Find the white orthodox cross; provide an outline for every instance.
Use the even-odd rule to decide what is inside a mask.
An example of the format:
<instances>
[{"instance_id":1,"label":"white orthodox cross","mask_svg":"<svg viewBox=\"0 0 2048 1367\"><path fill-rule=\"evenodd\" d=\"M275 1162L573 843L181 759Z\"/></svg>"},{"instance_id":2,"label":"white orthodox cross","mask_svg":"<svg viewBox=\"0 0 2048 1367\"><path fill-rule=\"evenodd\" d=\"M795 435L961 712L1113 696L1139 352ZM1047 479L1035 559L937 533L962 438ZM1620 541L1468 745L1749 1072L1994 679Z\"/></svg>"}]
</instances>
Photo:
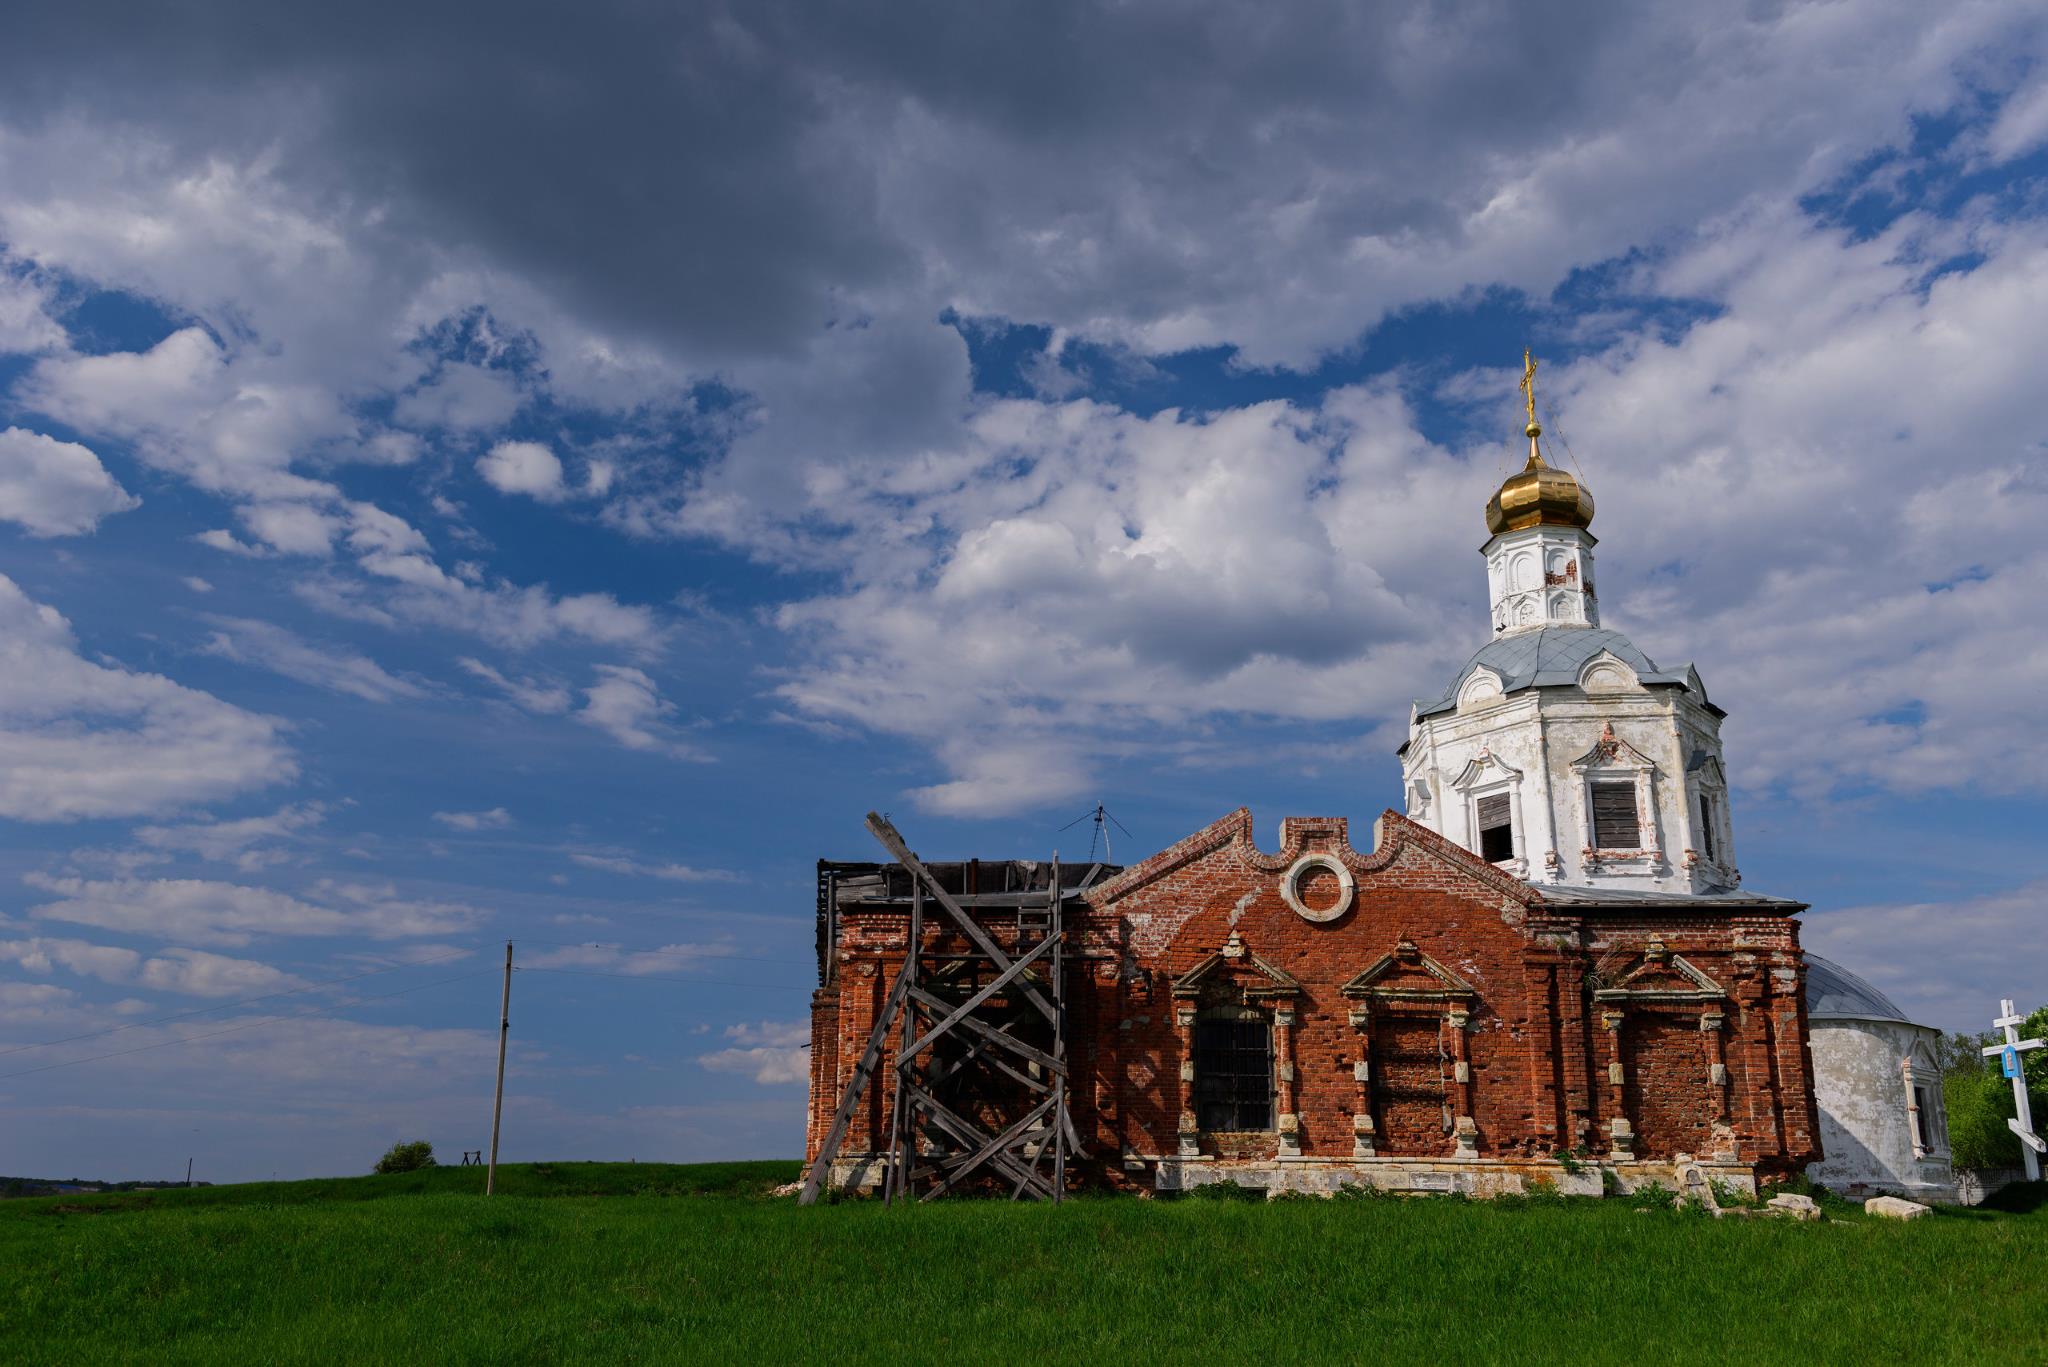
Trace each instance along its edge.
<instances>
[{"instance_id":1,"label":"white orthodox cross","mask_svg":"<svg viewBox=\"0 0 2048 1367\"><path fill-rule=\"evenodd\" d=\"M2026 1019L2017 1014L2012 999L2003 999L2001 1003L2001 1015L1993 1021L1994 1028L2003 1030L2006 1042L1981 1049L1984 1056L2001 1055L2006 1074L2013 1080L2017 1118L2008 1120L2007 1125L2020 1137L2027 1181L2040 1181L2041 1169L2038 1154L2048 1151L2048 1144L2034 1130L2021 1056L2027 1051L2048 1046L2048 1041L2039 1038L2020 1040L2016 1027Z\"/></svg>"}]
</instances>

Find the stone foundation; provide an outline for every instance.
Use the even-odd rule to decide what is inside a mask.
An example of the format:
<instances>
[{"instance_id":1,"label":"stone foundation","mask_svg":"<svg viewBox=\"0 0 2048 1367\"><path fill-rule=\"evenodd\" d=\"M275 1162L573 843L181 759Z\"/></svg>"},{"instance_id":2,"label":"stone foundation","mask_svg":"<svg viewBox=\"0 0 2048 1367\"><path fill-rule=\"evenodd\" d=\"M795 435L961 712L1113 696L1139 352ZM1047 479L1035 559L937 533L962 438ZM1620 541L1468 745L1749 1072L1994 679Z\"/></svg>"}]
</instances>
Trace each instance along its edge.
<instances>
[{"instance_id":1,"label":"stone foundation","mask_svg":"<svg viewBox=\"0 0 2048 1367\"><path fill-rule=\"evenodd\" d=\"M1177 1192L1225 1182L1268 1190L1330 1196L1348 1185L1402 1193L1455 1193L1477 1198L1526 1194L1533 1184L1547 1182L1564 1196L1601 1197L1607 1188L1603 1174L1612 1174L1622 1193L1652 1184L1679 1191L1679 1167L1696 1167L1711 1180L1750 1197L1758 1191L1754 1166L1746 1163L1684 1162L1578 1163L1576 1173L1549 1159L1420 1158L1400 1157L1342 1160L1309 1159L1242 1163L1166 1156L1126 1161L1126 1168L1150 1169L1153 1185L1162 1192Z\"/></svg>"},{"instance_id":2,"label":"stone foundation","mask_svg":"<svg viewBox=\"0 0 2048 1367\"><path fill-rule=\"evenodd\" d=\"M1350 1160L1303 1158L1238 1161L1175 1155L1129 1156L1123 1161L1127 1175L1161 1192L1174 1193L1226 1182L1259 1189L1329 1196L1348 1186L1417 1194L1459 1194L1476 1198L1526 1194L1534 1184L1549 1182L1561 1196L1600 1197L1606 1194L1608 1173L1624 1194L1652 1184L1675 1192L1683 1189L1679 1168L1696 1168L1708 1180L1749 1197L1758 1193L1753 1164L1686 1160L1619 1163L1581 1162L1574 1173L1553 1159L1516 1159L1392 1157ZM884 1167L876 1155L848 1155L832 1163L830 1187L844 1191L874 1192L880 1189Z\"/></svg>"}]
</instances>

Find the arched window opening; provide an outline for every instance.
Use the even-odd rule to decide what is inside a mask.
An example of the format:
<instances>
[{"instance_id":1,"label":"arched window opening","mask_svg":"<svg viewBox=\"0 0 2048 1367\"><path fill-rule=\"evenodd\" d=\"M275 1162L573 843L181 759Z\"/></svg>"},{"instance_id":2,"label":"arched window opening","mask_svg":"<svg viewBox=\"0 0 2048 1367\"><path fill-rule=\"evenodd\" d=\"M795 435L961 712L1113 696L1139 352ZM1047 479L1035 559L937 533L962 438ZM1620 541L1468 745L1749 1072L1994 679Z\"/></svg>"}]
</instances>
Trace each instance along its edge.
<instances>
[{"instance_id":1,"label":"arched window opening","mask_svg":"<svg viewBox=\"0 0 2048 1367\"><path fill-rule=\"evenodd\" d=\"M1273 1031L1267 1014L1252 1008L1222 1007L1205 1011L1195 1025L1195 1108L1199 1127L1205 1131L1260 1131L1273 1129Z\"/></svg>"}]
</instances>

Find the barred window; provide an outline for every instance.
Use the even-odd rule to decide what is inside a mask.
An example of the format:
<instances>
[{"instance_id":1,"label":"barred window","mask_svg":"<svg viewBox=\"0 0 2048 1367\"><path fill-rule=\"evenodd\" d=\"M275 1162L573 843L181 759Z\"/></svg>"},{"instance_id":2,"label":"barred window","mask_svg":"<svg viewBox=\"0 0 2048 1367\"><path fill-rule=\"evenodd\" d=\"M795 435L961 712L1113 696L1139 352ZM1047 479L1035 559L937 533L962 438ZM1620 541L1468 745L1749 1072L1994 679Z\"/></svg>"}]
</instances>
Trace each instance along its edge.
<instances>
[{"instance_id":1,"label":"barred window","mask_svg":"<svg viewBox=\"0 0 2048 1367\"><path fill-rule=\"evenodd\" d=\"M1273 1128L1272 1033L1269 1021L1262 1018L1198 1019L1195 1032L1195 1107L1200 1128L1207 1131L1267 1130Z\"/></svg>"},{"instance_id":2,"label":"barred window","mask_svg":"<svg viewBox=\"0 0 2048 1367\"><path fill-rule=\"evenodd\" d=\"M1641 841L1635 782L1629 780L1596 782L1590 787L1595 847L1602 849L1639 849Z\"/></svg>"},{"instance_id":3,"label":"barred window","mask_svg":"<svg viewBox=\"0 0 2048 1367\"><path fill-rule=\"evenodd\" d=\"M1506 861L1515 858L1510 795L1504 793L1482 796L1477 802L1478 852L1483 859L1494 862Z\"/></svg>"}]
</instances>

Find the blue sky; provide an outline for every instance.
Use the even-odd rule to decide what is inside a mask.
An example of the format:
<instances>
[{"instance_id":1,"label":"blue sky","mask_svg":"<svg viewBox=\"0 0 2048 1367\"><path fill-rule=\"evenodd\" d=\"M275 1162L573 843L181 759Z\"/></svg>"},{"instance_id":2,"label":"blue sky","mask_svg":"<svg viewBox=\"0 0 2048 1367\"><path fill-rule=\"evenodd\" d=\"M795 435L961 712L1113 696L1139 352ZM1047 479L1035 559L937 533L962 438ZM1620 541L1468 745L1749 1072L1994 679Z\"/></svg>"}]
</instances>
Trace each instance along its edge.
<instances>
[{"instance_id":1,"label":"blue sky","mask_svg":"<svg viewBox=\"0 0 2048 1367\"><path fill-rule=\"evenodd\" d=\"M415 1135L450 1153L486 1143L499 954L519 940L506 1144L511 1157L712 1158L799 1150L814 860L873 857L860 817L885 809L928 855L1079 855L1098 796L1131 828L1118 856L1147 854L1231 809L1371 818L1399 798L1393 754L1407 714L1485 640L1480 506L1513 463L1520 348L1538 350L1548 418L1598 497L1605 615L1662 664L1693 660L1723 707L1745 884L1813 903L1806 938L1939 1026L1976 1027L1999 995L2044 996L2042 526L2048 515L2038 377L2048 342L2048 30L2030 5L1446 6L1415 14L1136 5L873 15L793 2L669 15L587 6L570 32L545 14L380 11L257 24L224 3L193 19L34 12L0 65L0 1146L0 1172L238 1177L354 1170Z\"/></svg>"}]
</instances>

